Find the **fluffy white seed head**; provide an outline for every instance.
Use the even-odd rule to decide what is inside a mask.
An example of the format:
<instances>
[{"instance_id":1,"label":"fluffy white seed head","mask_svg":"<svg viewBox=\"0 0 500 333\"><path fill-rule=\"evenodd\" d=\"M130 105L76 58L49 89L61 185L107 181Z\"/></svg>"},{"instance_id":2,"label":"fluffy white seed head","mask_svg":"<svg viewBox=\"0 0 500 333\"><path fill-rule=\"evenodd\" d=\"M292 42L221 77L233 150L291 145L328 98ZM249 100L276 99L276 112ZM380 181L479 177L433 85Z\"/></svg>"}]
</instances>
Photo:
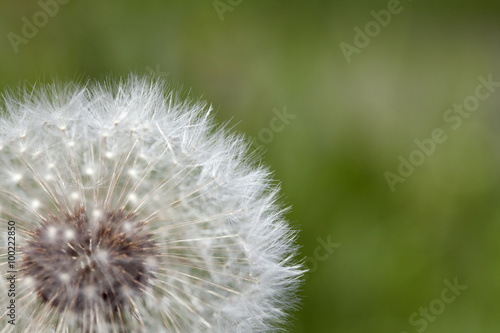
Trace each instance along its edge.
<instances>
[{"instance_id":1,"label":"fluffy white seed head","mask_svg":"<svg viewBox=\"0 0 500 333\"><path fill-rule=\"evenodd\" d=\"M295 291L304 270L293 259L296 253L295 236L282 216L284 211L277 203L278 189L270 179L268 170L254 164L248 153L248 141L213 125L209 108L203 103L181 101L161 83L133 77L114 85L52 87L4 97L0 129L0 215L1 222L0 267L2 275L9 270L7 255L7 221L16 221L16 326L8 325L2 332L244 332L273 332L279 329L288 312L296 303ZM8 284L0 283L0 322L7 322Z\"/></svg>"}]
</instances>

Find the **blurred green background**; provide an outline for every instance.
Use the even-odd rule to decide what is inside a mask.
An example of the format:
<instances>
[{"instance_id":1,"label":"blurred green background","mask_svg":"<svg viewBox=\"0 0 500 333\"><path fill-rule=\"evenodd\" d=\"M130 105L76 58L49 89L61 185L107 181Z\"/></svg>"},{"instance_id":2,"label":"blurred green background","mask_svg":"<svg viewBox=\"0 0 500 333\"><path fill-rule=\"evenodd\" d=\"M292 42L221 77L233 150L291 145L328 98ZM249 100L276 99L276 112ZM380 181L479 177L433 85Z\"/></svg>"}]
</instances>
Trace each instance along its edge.
<instances>
[{"instance_id":1,"label":"blurred green background","mask_svg":"<svg viewBox=\"0 0 500 333\"><path fill-rule=\"evenodd\" d=\"M253 1L247 0L195 1L139 1L65 0L53 17L37 14L43 9L38 1L3 0L0 5L0 89L51 79L101 79L108 75L154 72L213 104L220 122L230 121L236 130L255 138L256 146L262 144L264 158L283 185L284 201L294 206L289 218L300 233L299 241L311 271L304 285L302 308L293 314L291 332L465 332L500 332L500 116L500 87L479 103L476 111L468 113L456 130L442 117L448 109L473 97L480 76L500 82L500 5L492 1L455 1L403 0L385 27L375 21L372 11L379 12L395 5L390 1ZM437 144L430 156L413 153L414 158L425 156L414 171L391 189L385 177L386 171L397 175L401 155L406 161L418 147L414 140L426 141L437 127L444 131L447 141ZM361 47L347 60L339 44L355 45L356 27L364 31L367 23L372 37L357 37ZM23 17L40 22L40 29L29 38L22 40ZM468 287L450 302L446 281L455 281ZM286 111L291 116L282 126L277 114ZM329 242L336 244L328 250L322 247ZM428 316L420 313L430 306Z\"/></svg>"}]
</instances>

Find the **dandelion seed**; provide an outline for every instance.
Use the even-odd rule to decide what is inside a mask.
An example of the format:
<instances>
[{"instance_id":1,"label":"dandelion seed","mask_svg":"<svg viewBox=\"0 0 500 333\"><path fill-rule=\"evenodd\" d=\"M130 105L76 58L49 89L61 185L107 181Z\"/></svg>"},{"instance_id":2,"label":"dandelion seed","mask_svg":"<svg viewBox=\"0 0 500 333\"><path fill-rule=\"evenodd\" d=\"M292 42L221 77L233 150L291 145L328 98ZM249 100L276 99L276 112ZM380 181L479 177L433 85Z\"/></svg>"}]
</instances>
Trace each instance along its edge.
<instances>
[{"instance_id":1,"label":"dandelion seed","mask_svg":"<svg viewBox=\"0 0 500 333\"><path fill-rule=\"evenodd\" d=\"M162 83L131 77L115 86L59 87L54 86L15 97L4 96L0 132L0 218L3 224L0 245L0 270L7 272L7 220L16 221L17 259L16 326L8 325L0 332L270 332L278 331L288 312L297 304L295 292L304 270L295 261L294 233L283 218L284 210L277 204L278 188L271 183L269 172L261 166L254 166L247 152L249 145L245 139L214 127L206 105L178 100ZM7 284L0 283L0 322L6 323Z\"/></svg>"}]
</instances>

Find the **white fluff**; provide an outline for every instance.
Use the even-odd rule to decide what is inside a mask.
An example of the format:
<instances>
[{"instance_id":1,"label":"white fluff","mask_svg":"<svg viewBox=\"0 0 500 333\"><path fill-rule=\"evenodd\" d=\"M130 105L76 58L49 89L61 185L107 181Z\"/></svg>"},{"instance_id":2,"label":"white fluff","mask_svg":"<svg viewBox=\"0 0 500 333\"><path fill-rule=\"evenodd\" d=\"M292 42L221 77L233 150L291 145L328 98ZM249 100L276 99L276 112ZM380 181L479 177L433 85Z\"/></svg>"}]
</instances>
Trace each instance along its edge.
<instances>
[{"instance_id":1,"label":"white fluff","mask_svg":"<svg viewBox=\"0 0 500 333\"><path fill-rule=\"evenodd\" d=\"M274 332L280 329L287 314L297 303L295 293L304 270L294 259L296 252L295 235L283 217L284 210L277 204L278 188L266 168L255 164L248 152L249 144L245 139L214 126L207 106L201 102L187 102L180 100L160 82L131 77L115 85L52 87L5 96L0 121L0 273L7 272L6 242L7 220L16 221L17 243L16 267L21 267L22 247L29 238L28 232L36 229L49 216L72 212L79 204L86 208L90 219L100 217L104 210L117 209L135 213L161 248L160 258L150 258L148 264L159 265L159 270L148 291L133 299L134 310L122 312L123 320L131 332ZM23 278L20 272L17 277L16 304L16 326L6 325L2 332L76 332L82 329L77 313L59 312L39 300L30 277ZM117 328L95 308L96 332L112 332ZM0 323L6 323L7 285L2 282L0 288ZM74 230L65 230L66 239L74 237ZM69 274L61 272L61 280L67 282ZM106 263L106 253L100 253L100 260ZM47 237L51 237L56 230L47 230ZM81 292L92 294L92 288Z\"/></svg>"}]
</instances>

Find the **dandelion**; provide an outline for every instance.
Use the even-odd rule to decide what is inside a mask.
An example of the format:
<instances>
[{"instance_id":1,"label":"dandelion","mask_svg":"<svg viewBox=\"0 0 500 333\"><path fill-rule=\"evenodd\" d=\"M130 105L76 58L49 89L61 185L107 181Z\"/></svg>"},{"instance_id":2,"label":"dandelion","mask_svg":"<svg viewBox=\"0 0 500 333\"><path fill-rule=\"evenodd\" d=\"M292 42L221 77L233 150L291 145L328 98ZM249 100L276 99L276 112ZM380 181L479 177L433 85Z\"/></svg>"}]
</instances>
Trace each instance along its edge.
<instances>
[{"instance_id":1,"label":"dandelion","mask_svg":"<svg viewBox=\"0 0 500 333\"><path fill-rule=\"evenodd\" d=\"M256 164L245 139L213 124L209 107L202 102L183 102L161 82L131 76L115 85L54 86L6 96L3 100L3 115L0 119L0 214L2 234L0 242L0 269L4 278L0 286L0 322L4 332L264 332L279 330L288 314L297 303L296 290L303 273L301 265L296 263L295 235L284 218L285 210L278 203L278 187L265 167ZM15 223L15 260L8 256L7 225ZM15 325L9 324L9 310L5 310L13 298L15 303ZM14 296L10 297L8 272L15 268Z\"/></svg>"}]
</instances>

